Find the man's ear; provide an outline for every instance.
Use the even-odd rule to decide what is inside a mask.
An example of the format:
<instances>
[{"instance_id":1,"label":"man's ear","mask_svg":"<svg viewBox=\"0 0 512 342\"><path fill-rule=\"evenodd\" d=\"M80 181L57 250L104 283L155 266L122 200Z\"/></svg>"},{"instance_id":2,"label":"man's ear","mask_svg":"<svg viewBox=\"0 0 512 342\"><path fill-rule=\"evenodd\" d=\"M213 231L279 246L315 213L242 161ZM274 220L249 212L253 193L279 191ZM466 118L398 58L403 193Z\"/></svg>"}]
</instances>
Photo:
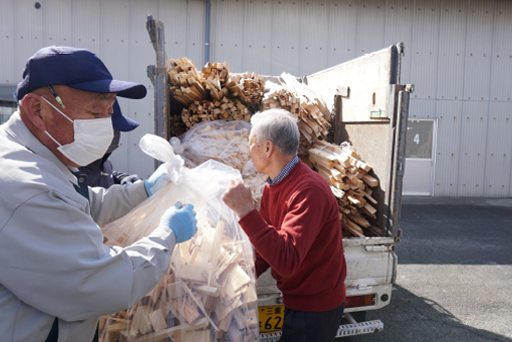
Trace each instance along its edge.
<instances>
[{"instance_id":1,"label":"man's ear","mask_svg":"<svg viewBox=\"0 0 512 342\"><path fill-rule=\"evenodd\" d=\"M275 146L274 145L271 140L267 140L265 143L265 153L267 158L270 158L272 155L274 151Z\"/></svg>"},{"instance_id":2,"label":"man's ear","mask_svg":"<svg viewBox=\"0 0 512 342\"><path fill-rule=\"evenodd\" d=\"M46 130L46 124L44 119L42 115L42 100L38 97L40 96L33 93L28 93L22 100L22 111L26 119L27 119L37 128L41 130Z\"/></svg>"}]
</instances>

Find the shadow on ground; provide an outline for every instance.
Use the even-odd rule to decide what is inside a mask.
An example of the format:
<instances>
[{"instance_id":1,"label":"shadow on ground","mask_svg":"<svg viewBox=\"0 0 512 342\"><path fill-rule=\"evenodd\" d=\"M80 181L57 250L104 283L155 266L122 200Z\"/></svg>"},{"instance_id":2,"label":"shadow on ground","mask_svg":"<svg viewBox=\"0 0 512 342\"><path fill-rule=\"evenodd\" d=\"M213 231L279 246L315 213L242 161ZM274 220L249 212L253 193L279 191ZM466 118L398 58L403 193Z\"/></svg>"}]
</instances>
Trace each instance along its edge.
<instances>
[{"instance_id":1,"label":"shadow on ground","mask_svg":"<svg viewBox=\"0 0 512 342\"><path fill-rule=\"evenodd\" d=\"M507 342L512 342L512 339L498 334L468 326L463 323L453 315L435 302L426 298L419 297L396 284L393 293L393 298L389 306L377 311L367 311L366 320L379 319L384 322L384 330L377 333L337 339L336 341L343 342L423 342L488 342L492 341Z\"/></svg>"}]
</instances>

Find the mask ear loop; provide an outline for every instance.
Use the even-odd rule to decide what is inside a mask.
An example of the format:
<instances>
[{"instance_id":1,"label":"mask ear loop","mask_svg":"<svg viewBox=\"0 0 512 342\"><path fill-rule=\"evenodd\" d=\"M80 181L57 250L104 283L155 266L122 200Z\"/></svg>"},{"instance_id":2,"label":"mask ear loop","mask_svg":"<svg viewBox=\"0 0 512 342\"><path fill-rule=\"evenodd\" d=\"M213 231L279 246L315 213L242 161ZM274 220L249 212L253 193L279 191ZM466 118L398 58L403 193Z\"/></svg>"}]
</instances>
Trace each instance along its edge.
<instances>
[{"instance_id":1,"label":"mask ear loop","mask_svg":"<svg viewBox=\"0 0 512 342\"><path fill-rule=\"evenodd\" d=\"M52 104L46 99L42 96L40 96L41 98L57 111L72 123L73 123L75 122L71 119L60 110Z\"/></svg>"},{"instance_id":2,"label":"mask ear loop","mask_svg":"<svg viewBox=\"0 0 512 342\"><path fill-rule=\"evenodd\" d=\"M72 123L74 123L75 122L71 119L57 108L46 99L42 96L40 96L41 98L58 112L62 115ZM49 137L60 147L62 147L62 144L61 144L53 137L49 134L47 130L44 130L45 134Z\"/></svg>"},{"instance_id":3,"label":"mask ear loop","mask_svg":"<svg viewBox=\"0 0 512 342\"><path fill-rule=\"evenodd\" d=\"M47 132L49 131L44 130L46 131L44 131L46 135L52 139L59 147L62 147L62 145L53 137Z\"/></svg>"}]
</instances>

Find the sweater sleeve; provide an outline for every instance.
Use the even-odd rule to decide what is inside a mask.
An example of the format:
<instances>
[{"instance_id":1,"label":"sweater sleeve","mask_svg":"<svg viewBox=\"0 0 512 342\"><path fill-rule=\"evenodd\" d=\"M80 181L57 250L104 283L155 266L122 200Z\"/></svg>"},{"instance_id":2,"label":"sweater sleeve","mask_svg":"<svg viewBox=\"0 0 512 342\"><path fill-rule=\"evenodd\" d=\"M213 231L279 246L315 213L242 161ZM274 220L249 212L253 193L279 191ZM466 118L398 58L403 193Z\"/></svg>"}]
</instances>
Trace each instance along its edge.
<instances>
[{"instance_id":1,"label":"sweater sleeve","mask_svg":"<svg viewBox=\"0 0 512 342\"><path fill-rule=\"evenodd\" d=\"M327 206L327 198L317 191L316 187L309 187L291 196L288 203L281 205L287 205L288 209L284 216L280 228L269 225L255 209L240 220L240 224L248 236L255 249L274 271L284 277L288 277L294 274L301 264L323 225L323 215Z\"/></svg>"},{"instance_id":2,"label":"sweater sleeve","mask_svg":"<svg viewBox=\"0 0 512 342\"><path fill-rule=\"evenodd\" d=\"M259 278L259 276L265 272L270 266L261 256L256 250L255 253L255 261L256 277Z\"/></svg>"}]
</instances>

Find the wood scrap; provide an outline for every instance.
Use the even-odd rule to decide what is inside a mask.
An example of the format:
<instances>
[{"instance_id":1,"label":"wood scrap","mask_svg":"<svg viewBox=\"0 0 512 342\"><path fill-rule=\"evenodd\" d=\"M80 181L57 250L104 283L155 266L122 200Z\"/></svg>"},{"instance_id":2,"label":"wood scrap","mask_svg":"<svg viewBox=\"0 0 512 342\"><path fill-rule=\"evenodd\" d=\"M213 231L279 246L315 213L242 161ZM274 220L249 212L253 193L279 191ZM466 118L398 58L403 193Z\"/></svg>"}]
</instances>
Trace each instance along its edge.
<instances>
[{"instance_id":1,"label":"wood scrap","mask_svg":"<svg viewBox=\"0 0 512 342\"><path fill-rule=\"evenodd\" d=\"M379 203L372 196L372 191L370 187L375 187L379 184L378 179L368 174L371 168L368 164L362 161L360 157L347 142L338 146L323 140L316 139L312 147L308 151L309 160L319 174L323 176L329 184L334 195L337 198L340 212L340 219L342 223L342 228L344 232L344 236L363 237L374 233L375 229L371 229L372 225L368 219L376 219L377 209L373 206Z\"/></svg>"},{"instance_id":2,"label":"wood scrap","mask_svg":"<svg viewBox=\"0 0 512 342\"><path fill-rule=\"evenodd\" d=\"M262 101L263 107L265 109L279 108L286 109L299 119L298 123L300 134L300 144L298 154L307 158L309 149L313 146L314 141L326 139L329 133L330 124L326 119L328 113L322 99L318 97L304 84L300 83L291 75L284 73L281 76L284 82L280 85L272 82L267 82L267 87L269 90L265 95Z\"/></svg>"},{"instance_id":3,"label":"wood scrap","mask_svg":"<svg viewBox=\"0 0 512 342\"><path fill-rule=\"evenodd\" d=\"M198 227L198 233L190 240L177 245L171 259L171 267L168 274L164 275L154 290L129 309L110 316L101 318L100 329L101 342L115 342L134 341L138 342L173 341L212 341L217 332L223 330L222 339L216 340L220 342L234 339L243 342L256 342L259 336L258 327L254 320L257 314L256 280L253 268L248 267L244 256L247 249L251 248L249 240L233 240L225 230L225 223L221 220L215 224L211 222Z\"/></svg>"},{"instance_id":4,"label":"wood scrap","mask_svg":"<svg viewBox=\"0 0 512 342\"><path fill-rule=\"evenodd\" d=\"M256 73L252 73L248 72L243 74L235 75L229 78L225 86L228 88L232 96L237 97L247 106L256 105L258 110L265 92L265 85L266 83L262 76L261 76Z\"/></svg>"},{"instance_id":5,"label":"wood scrap","mask_svg":"<svg viewBox=\"0 0 512 342\"><path fill-rule=\"evenodd\" d=\"M226 97L224 97L219 100L211 101L206 100L196 101L190 104L188 108L183 108L181 115L182 119L186 126L190 128L201 122L208 121L223 120L227 121L240 120L249 121L251 115L247 107L239 102L237 103Z\"/></svg>"},{"instance_id":6,"label":"wood scrap","mask_svg":"<svg viewBox=\"0 0 512 342\"><path fill-rule=\"evenodd\" d=\"M170 89L175 99L188 106L195 101L199 101L205 99L207 95L207 93L203 85L204 82L203 77L196 69L194 63L186 58L181 58L177 60L172 59L169 61L170 67L168 70L169 84L170 82Z\"/></svg>"},{"instance_id":7,"label":"wood scrap","mask_svg":"<svg viewBox=\"0 0 512 342\"><path fill-rule=\"evenodd\" d=\"M176 60L170 59L169 64L168 77L172 96L184 105L181 113L181 117L186 126L186 130L202 121L223 120L242 120L249 121L251 114L260 109L261 100L265 91L265 82L262 77L255 73L247 73L239 75L232 75L228 63L208 63L198 72L193 62L184 57ZM176 122L171 122L172 127L176 126Z\"/></svg>"}]
</instances>

